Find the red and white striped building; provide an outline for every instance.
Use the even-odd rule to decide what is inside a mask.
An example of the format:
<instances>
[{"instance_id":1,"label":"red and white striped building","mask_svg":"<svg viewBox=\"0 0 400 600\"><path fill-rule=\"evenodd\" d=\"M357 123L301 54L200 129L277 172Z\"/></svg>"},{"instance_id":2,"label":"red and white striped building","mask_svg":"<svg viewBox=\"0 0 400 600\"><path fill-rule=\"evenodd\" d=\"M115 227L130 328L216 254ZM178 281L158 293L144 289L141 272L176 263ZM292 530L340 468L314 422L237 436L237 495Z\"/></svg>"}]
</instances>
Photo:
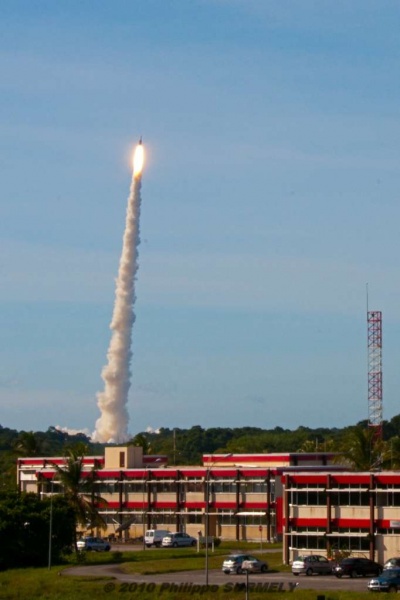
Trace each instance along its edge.
<instances>
[{"instance_id":1,"label":"red and white striped building","mask_svg":"<svg viewBox=\"0 0 400 600\"><path fill-rule=\"evenodd\" d=\"M300 553L325 553L329 556L334 556L336 552L350 551L352 555L361 555L382 562L391 557L400 555L400 472L363 472L287 473L283 474L283 522L284 558L286 562L290 562Z\"/></svg>"},{"instance_id":2,"label":"red and white striped building","mask_svg":"<svg viewBox=\"0 0 400 600\"><path fill-rule=\"evenodd\" d=\"M269 541L282 538L284 561L288 563L304 552L334 555L336 551L347 550L382 562L389 557L400 554L400 472L351 472L333 464L333 453L301 453L204 455L202 466L167 466L166 456L143 456L139 447L110 447L105 449L105 456L85 457L84 472L88 474L95 470L95 492L107 502L99 509L107 523L107 534L121 536L126 539L140 537L147 528L182 530L194 535L204 530L207 514L209 522L209 534L223 539ZM44 494L63 492L56 478L54 464L63 465L64 458L18 458L18 489Z\"/></svg>"}]
</instances>

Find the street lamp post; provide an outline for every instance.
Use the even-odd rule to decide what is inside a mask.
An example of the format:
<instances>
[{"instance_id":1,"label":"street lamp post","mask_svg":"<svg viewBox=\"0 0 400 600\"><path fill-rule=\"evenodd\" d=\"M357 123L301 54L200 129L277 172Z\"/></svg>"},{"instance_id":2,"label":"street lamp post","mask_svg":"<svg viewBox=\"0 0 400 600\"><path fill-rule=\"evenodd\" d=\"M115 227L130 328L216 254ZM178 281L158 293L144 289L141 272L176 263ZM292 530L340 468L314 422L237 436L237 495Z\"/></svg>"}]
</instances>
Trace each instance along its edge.
<instances>
[{"instance_id":1,"label":"street lamp post","mask_svg":"<svg viewBox=\"0 0 400 600\"><path fill-rule=\"evenodd\" d=\"M146 548L145 539L146 523L146 519L145 519L147 512L146 514L145 507L145 494L147 479L148 471L148 470L147 466L144 472L143 476L142 503L142 526L143 530L142 534L143 540L143 550L147 549Z\"/></svg>"},{"instance_id":2,"label":"street lamp post","mask_svg":"<svg viewBox=\"0 0 400 600\"><path fill-rule=\"evenodd\" d=\"M206 511L205 518L205 580L206 586L208 586L209 580L208 556L208 546L209 524L209 483L210 467L208 467L206 473L206 503L205 507Z\"/></svg>"},{"instance_id":3,"label":"street lamp post","mask_svg":"<svg viewBox=\"0 0 400 600\"><path fill-rule=\"evenodd\" d=\"M206 472L206 491L205 514L205 583L207 587L209 583L209 554L208 549L209 545L208 541L209 533L209 491L210 475L210 471L213 465L221 459L226 459L232 456L232 453L221 456L215 460L207 467Z\"/></svg>"},{"instance_id":4,"label":"street lamp post","mask_svg":"<svg viewBox=\"0 0 400 600\"><path fill-rule=\"evenodd\" d=\"M51 480L51 485L50 508L49 529L49 533L48 556L48 570L52 569L51 568L52 560L52 537L53 515L53 503L54 483L54 474Z\"/></svg>"}]
</instances>

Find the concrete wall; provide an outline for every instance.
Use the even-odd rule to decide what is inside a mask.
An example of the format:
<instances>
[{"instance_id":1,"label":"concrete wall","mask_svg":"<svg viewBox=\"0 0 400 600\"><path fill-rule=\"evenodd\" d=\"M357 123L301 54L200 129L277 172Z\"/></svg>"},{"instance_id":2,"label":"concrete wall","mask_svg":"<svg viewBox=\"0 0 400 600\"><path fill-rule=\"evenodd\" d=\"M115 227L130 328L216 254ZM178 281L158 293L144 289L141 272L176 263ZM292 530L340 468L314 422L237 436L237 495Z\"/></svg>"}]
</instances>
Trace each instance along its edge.
<instances>
[{"instance_id":1,"label":"concrete wall","mask_svg":"<svg viewBox=\"0 0 400 600\"><path fill-rule=\"evenodd\" d=\"M130 446L122 446L118 447L105 447L105 469L118 469L141 468L143 467L143 451L142 447Z\"/></svg>"}]
</instances>

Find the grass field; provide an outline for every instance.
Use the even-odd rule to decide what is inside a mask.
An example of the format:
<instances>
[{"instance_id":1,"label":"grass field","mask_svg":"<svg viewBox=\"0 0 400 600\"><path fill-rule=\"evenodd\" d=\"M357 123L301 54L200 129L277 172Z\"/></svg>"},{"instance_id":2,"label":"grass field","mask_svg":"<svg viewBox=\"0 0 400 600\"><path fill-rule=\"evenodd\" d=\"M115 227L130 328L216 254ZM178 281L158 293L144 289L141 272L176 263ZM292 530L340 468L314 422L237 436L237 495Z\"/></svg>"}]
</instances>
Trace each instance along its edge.
<instances>
[{"instance_id":1,"label":"grass field","mask_svg":"<svg viewBox=\"0 0 400 600\"><path fill-rule=\"evenodd\" d=\"M0 600L103 600L132 599L148 600L158 598L162 600L183 600L187 598L195 600L234 600L245 599L245 590L242 581L234 587L234 584L213 586L207 591L203 586L192 586L188 583L185 588L172 589L170 583L160 586L155 584L121 583L110 577L81 577L63 576L62 572L68 565L55 566L50 569L16 569L0 573ZM85 558L85 565L113 563L127 573L153 574L186 570L197 570L204 569L205 558L204 550L199 553L192 549L172 549L130 552L88 553ZM370 596L369 592L361 593L340 592L325 594L302 590L291 592L268 592L264 587L264 591L250 590L249 600L294 598L292 600L317 600L317 596L324 596L326 600L361 600ZM220 568L223 556L236 549L252 552L257 548L250 548L241 544L239 549L224 544L213 553L209 553L209 569ZM282 565L282 552L256 553L267 561L272 571L288 571L289 567Z\"/></svg>"}]
</instances>

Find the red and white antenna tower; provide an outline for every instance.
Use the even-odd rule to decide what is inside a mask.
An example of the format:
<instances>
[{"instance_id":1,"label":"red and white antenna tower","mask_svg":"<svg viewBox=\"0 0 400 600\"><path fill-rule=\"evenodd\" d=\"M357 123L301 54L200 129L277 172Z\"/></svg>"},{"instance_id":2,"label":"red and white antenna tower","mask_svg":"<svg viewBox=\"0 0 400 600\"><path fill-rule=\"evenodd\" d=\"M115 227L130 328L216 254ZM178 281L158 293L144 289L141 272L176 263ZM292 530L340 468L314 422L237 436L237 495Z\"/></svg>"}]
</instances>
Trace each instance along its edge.
<instances>
[{"instance_id":1,"label":"red and white antenna tower","mask_svg":"<svg viewBox=\"0 0 400 600\"><path fill-rule=\"evenodd\" d=\"M369 427L375 429L376 437L381 439L382 435L383 409L382 380L382 311L367 311L368 329L368 407L369 411L368 422Z\"/></svg>"}]
</instances>

